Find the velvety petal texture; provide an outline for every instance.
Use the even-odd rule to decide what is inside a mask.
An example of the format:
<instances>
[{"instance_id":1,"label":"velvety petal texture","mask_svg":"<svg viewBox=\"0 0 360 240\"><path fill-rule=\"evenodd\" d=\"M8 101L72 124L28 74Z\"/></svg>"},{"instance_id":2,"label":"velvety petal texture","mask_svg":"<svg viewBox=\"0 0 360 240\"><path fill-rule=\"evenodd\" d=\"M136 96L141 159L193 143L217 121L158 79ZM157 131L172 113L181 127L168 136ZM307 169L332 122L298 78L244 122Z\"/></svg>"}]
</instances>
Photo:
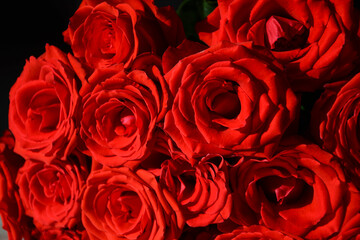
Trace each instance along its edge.
<instances>
[{"instance_id":1,"label":"velvety petal texture","mask_svg":"<svg viewBox=\"0 0 360 240\"><path fill-rule=\"evenodd\" d=\"M260 240L264 239L277 240L301 240L301 238L289 236L280 231L272 230L264 226L258 225L253 225L248 227L246 226L240 227L236 229L229 233L226 233L218 235L215 239L216 240L232 240L249 239Z\"/></svg>"},{"instance_id":2,"label":"velvety petal texture","mask_svg":"<svg viewBox=\"0 0 360 240\"><path fill-rule=\"evenodd\" d=\"M162 189L152 173L142 169L133 171L125 167L119 168L105 168L94 171L89 176L82 203L82 220L91 240L130 239L146 240L177 239L179 236L184 225L184 220L177 202L166 189Z\"/></svg>"},{"instance_id":3,"label":"velvety petal texture","mask_svg":"<svg viewBox=\"0 0 360 240\"><path fill-rule=\"evenodd\" d=\"M326 85L325 90L315 104L312 111L312 133L324 149L331 152L340 158L342 163L350 173L352 179L360 189L360 134L359 136L360 99L359 95L360 91L360 74L358 74L350 80Z\"/></svg>"},{"instance_id":4,"label":"velvety petal texture","mask_svg":"<svg viewBox=\"0 0 360 240\"><path fill-rule=\"evenodd\" d=\"M77 85L78 78L75 72L82 70L74 67L77 61L71 55L67 55L55 47L47 45L45 53L38 58L31 57L26 63L22 73L10 90L9 123L9 127L15 138L15 146L14 151L23 157L37 159L48 163L54 159L65 160L77 145L80 114L79 108L81 103L78 92Z\"/></svg>"},{"instance_id":5,"label":"velvety petal texture","mask_svg":"<svg viewBox=\"0 0 360 240\"><path fill-rule=\"evenodd\" d=\"M153 137L155 130L156 123L162 120L167 103L167 98L166 87L161 87L165 82L159 70L154 66L150 74L140 70L134 70L126 74L123 68L118 68L98 69L89 77L88 82L84 82L80 93L83 98L83 116L81 122L81 127L80 134L90 154L94 159L102 164L109 166L115 166L126 165L132 167L136 166L148 155L153 143ZM151 75L152 79L147 75Z\"/></svg>"},{"instance_id":6,"label":"velvety petal texture","mask_svg":"<svg viewBox=\"0 0 360 240\"><path fill-rule=\"evenodd\" d=\"M41 232L41 235L37 238L40 240L52 240L56 239L57 240L87 240L89 239L86 232L84 231L75 231L63 229L56 228L54 229L48 230Z\"/></svg>"},{"instance_id":7,"label":"velvety petal texture","mask_svg":"<svg viewBox=\"0 0 360 240\"><path fill-rule=\"evenodd\" d=\"M224 40L239 43L246 41L253 41L256 45L260 45L268 48L280 62L284 64L292 86L295 91L313 91L320 88L324 83L341 79L354 71L359 63L360 57L358 44L359 38L359 14L353 5L353 0L338 1L334 0L290 0L256 0L252 1L244 0L219 0L217 8L202 22L198 26L200 39L209 45L213 46Z\"/></svg>"},{"instance_id":8,"label":"velvety petal texture","mask_svg":"<svg viewBox=\"0 0 360 240\"><path fill-rule=\"evenodd\" d=\"M3 135L0 138L0 214L3 226L2 226L7 232L8 236L8 240L14 240L29 239L30 235L27 226L31 222L29 218L25 216L24 209L22 205L18 190L18 187L15 182L16 176L19 169L24 163L24 159L13 152L14 144L14 139L12 135L9 131L5 131Z\"/></svg>"},{"instance_id":9,"label":"velvety petal texture","mask_svg":"<svg viewBox=\"0 0 360 240\"><path fill-rule=\"evenodd\" d=\"M32 217L35 225L40 232L48 229L59 228L66 228L70 229L77 226L80 222L80 213L81 191L85 183L87 175L85 158L81 153L74 153L68 157L67 161L54 160L50 164L46 164L41 161L31 160L26 160L25 164L19 171L16 182L19 187L19 193L27 215Z\"/></svg>"},{"instance_id":10,"label":"velvety petal texture","mask_svg":"<svg viewBox=\"0 0 360 240\"><path fill-rule=\"evenodd\" d=\"M150 52L160 56L165 50L170 45L176 46L185 38L181 22L174 11L171 7L157 8L152 1L128 0L94 1L84 0L70 21L68 28L64 33L65 39L71 46L75 56L91 68L104 68L121 63L125 64L127 68L140 53Z\"/></svg>"},{"instance_id":11,"label":"velvety petal texture","mask_svg":"<svg viewBox=\"0 0 360 240\"><path fill-rule=\"evenodd\" d=\"M237 154L265 156L270 156L274 151L286 129L295 118L298 102L296 97L290 88L286 79L281 72L281 67L264 48L254 46L250 41L239 45L225 42L221 44L188 56L178 62L165 76L173 98L173 104L171 109L165 117L164 129L188 158L201 157L210 154L232 155ZM167 61L164 54L163 61Z\"/></svg>"},{"instance_id":12,"label":"velvety petal texture","mask_svg":"<svg viewBox=\"0 0 360 240\"><path fill-rule=\"evenodd\" d=\"M228 172L226 163L222 157L218 155L208 155L199 161L197 165L192 167L190 163L179 156L173 159L165 161L162 165L162 170L160 178L160 182L176 197L182 208L186 222L190 227L204 227L211 224L221 223L229 217L231 212L232 202L230 191L228 184Z\"/></svg>"},{"instance_id":13,"label":"velvety petal texture","mask_svg":"<svg viewBox=\"0 0 360 240\"><path fill-rule=\"evenodd\" d=\"M40 57L30 57L9 93L10 103L8 117L9 129L0 138L0 218L10 240L286 240L360 240L360 0L77 0L79 4L63 34L66 52L48 44ZM57 6L48 10L43 13L57 15ZM7 66L12 58L4 57ZM37 18L44 23L49 19ZM30 39L23 39L26 46Z\"/></svg>"},{"instance_id":14,"label":"velvety petal texture","mask_svg":"<svg viewBox=\"0 0 360 240\"><path fill-rule=\"evenodd\" d=\"M279 153L271 159L247 159L231 169L230 178L230 184L234 192L233 196L234 206L230 219L240 225L246 225L261 224L269 228L308 239L325 239L335 236L342 231L342 227L351 221L350 217L358 216L360 208L358 204L359 192L352 183L347 182L343 171L335 157L329 153L322 150L315 144L303 143L297 138L292 138L285 141Z\"/></svg>"}]
</instances>

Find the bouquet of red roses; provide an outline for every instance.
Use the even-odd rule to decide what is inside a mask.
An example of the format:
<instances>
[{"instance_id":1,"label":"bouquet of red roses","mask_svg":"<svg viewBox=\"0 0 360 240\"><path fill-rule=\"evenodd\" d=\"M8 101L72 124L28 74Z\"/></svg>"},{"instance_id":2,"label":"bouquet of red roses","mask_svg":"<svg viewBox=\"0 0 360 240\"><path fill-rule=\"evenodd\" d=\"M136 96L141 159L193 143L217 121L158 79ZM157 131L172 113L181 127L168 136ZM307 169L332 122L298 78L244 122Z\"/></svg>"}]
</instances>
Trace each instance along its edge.
<instances>
[{"instance_id":1,"label":"bouquet of red roses","mask_svg":"<svg viewBox=\"0 0 360 240\"><path fill-rule=\"evenodd\" d=\"M62 35L73 51L66 53L54 46L47 45L43 56L30 58L10 91L9 128L0 138L0 212L4 228L11 240L50 239L112 240L117 239L163 240L182 239L207 240L246 239L360 239L360 72L360 14L353 0L185 0L176 11L171 7L157 7L152 0L83 0Z\"/></svg>"}]
</instances>

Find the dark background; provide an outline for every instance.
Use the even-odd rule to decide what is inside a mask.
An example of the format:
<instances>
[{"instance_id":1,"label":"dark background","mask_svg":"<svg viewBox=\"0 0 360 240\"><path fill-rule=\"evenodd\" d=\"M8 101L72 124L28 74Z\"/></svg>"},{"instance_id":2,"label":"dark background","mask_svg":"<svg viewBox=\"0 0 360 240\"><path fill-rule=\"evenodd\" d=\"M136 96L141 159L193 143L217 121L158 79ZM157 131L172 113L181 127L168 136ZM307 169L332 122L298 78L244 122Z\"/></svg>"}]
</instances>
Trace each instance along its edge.
<instances>
[{"instance_id":1,"label":"dark background","mask_svg":"<svg viewBox=\"0 0 360 240\"><path fill-rule=\"evenodd\" d=\"M26 60L31 56L39 57L45 51L46 42L55 46L66 52L72 51L69 46L63 42L63 38L62 33L67 27L69 19L74 13L82 0L36 0L34 1L4 1L8 3L2 3L2 12L0 15L0 40L0 88L1 92L0 97L0 132L2 132L8 127L7 120L9 100L8 101L9 90L21 73ZM177 6L182 0L158 0L154 2L159 6L165 6L170 4Z\"/></svg>"}]
</instances>

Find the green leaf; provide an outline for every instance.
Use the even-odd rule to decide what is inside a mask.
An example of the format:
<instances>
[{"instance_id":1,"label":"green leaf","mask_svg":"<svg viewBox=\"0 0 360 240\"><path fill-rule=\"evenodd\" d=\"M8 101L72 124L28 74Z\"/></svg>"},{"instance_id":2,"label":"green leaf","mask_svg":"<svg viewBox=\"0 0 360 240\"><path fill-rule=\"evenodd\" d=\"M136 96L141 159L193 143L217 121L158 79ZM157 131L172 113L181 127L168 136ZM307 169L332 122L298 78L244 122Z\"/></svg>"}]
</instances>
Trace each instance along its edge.
<instances>
[{"instance_id":1,"label":"green leaf","mask_svg":"<svg viewBox=\"0 0 360 240\"><path fill-rule=\"evenodd\" d=\"M203 19L207 17L217 6L218 5L216 0L203 0Z\"/></svg>"},{"instance_id":2,"label":"green leaf","mask_svg":"<svg viewBox=\"0 0 360 240\"><path fill-rule=\"evenodd\" d=\"M192 0L184 0L180 5L177 10L177 12L182 21L187 38L191 40L197 40L197 36L194 25L200 20L200 17L198 12L197 11L196 1Z\"/></svg>"},{"instance_id":3,"label":"green leaf","mask_svg":"<svg viewBox=\"0 0 360 240\"><path fill-rule=\"evenodd\" d=\"M183 23L184 28L187 38L194 41L199 41L199 39L195 29L196 24L205 18L208 14L212 12L214 8L216 8L217 4L217 0L184 0L179 6L177 10L177 12Z\"/></svg>"}]
</instances>

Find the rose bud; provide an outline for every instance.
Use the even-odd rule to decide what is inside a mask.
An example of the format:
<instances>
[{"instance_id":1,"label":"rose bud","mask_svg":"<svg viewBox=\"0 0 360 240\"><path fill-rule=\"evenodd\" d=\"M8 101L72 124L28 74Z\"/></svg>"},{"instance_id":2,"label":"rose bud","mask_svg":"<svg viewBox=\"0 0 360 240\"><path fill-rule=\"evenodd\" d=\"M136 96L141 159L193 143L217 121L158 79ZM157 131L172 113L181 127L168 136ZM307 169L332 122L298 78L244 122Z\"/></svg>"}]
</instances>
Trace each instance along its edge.
<instances>
[{"instance_id":1,"label":"rose bud","mask_svg":"<svg viewBox=\"0 0 360 240\"><path fill-rule=\"evenodd\" d=\"M359 39L359 14L353 5L353 0L299 0L256 0L252 1L244 0L219 1L219 5L198 27L200 39L209 45L213 45L224 40L239 43L246 41L252 41L257 45L267 47L277 59L284 65L294 91L313 91L322 87L324 83L341 79L356 69L360 60L360 53L358 45Z\"/></svg>"},{"instance_id":2,"label":"rose bud","mask_svg":"<svg viewBox=\"0 0 360 240\"><path fill-rule=\"evenodd\" d=\"M200 160L196 166L192 167L189 162L183 159L179 156L164 162L161 169L160 182L174 195L181 206L187 224L192 227L204 227L211 224L221 223L229 217L232 207L232 201L230 191L228 184L228 175L226 161L219 155L208 155Z\"/></svg>"},{"instance_id":3,"label":"rose bud","mask_svg":"<svg viewBox=\"0 0 360 240\"><path fill-rule=\"evenodd\" d=\"M9 127L15 138L15 146L14 151L25 158L38 159L48 163L54 159L65 160L72 151L76 147L78 130L80 99L78 93L77 84L78 78L71 64L77 61L70 55L67 56L56 47L47 45L45 53L37 59L33 57L26 63L22 73L13 86L10 91L9 122Z\"/></svg>"},{"instance_id":4,"label":"rose bud","mask_svg":"<svg viewBox=\"0 0 360 240\"><path fill-rule=\"evenodd\" d=\"M250 226L260 224L272 229L307 239L327 239L338 234L350 219L359 214L360 208L359 204L360 194L352 183L346 182L343 170L335 157L314 144L304 142L295 138L284 140L283 146L279 149L279 153L269 160L247 159L231 169L230 178L230 184L233 190L234 207L230 219L237 224Z\"/></svg>"},{"instance_id":5,"label":"rose bud","mask_svg":"<svg viewBox=\"0 0 360 240\"><path fill-rule=\"evenodd\" d=\"M23 238L28 239L30 235L27 227L31 225L31 220L25 216L24 210L22 205L17 186L15 183L16 176L19 169L24 163L24 159L13 152L14 144L14 139L9 131L5 131L3 135L0 138L0 214L3 226L2 226L7 232L9 240L19 240Z\"/></svg>"},{"instance_id":6,"label":"rose bud","mask_svg":"<svg viewBox=\"0 0 360 240\"><path fill-rule=\"evenodd\" d=\"M301 240L301 238L295 236L291 236L287 235L280 231L274 230L272 230L264 226L258 225L254 225L247 227L248 226L243 226L236 229L229 233L224 233L219 235L214 239L217 240L235 240L246 239L244 240L251 239L257 239L262 240L260 239L281 240Z\"/></svg>"},{"instance_id":7,"label":"rose bud","mask_svg":"<svg viewBox=\"0 0 360 240\"><path fill-rule=\"evenodd\" d=\"M78 225L81 221L80 216L81 191L84 185L88 172L84 171L85 159L83 155L75 151L74 154L70 155L66 161L53 160L50 164L43 163L42 161L26 160L24 165L19 171L16 182L19 187L19 193L27 215L32 217L36 228L41 232L48 229L59 228L72 228Z\"/></svg>"},{"instance_id":8,"label":"rose bud","mask_svg":"<svg viewBox=\"0 0 360 240\"><path fill-rule=\"evenodd\" d=\"M222 42L222 44L186 57L173 67L165 76L174 100L172 107L165 116L164 129L189 159L202 157L208 154L219 154L223 156L227 156L236 154L247 155L268 156L272 155L281 138L290 124L295 118L297 110L298 101L282 72L282 68L264 48L254 46L249 42L240 45ZM172 55L166 55L162 61L166 61Z\"/></svg>"},{"instance_id":9,"label":"rose bud","mask_svg":"<svg viewBox=\"0 0 360 240\"><path fill-rule=\"evenodd\" d=\"M360 140L358 132L359 126L360 107L359 103L360 83L360 74L358 74L344 85L345 82L333 83L325 86L325 90L315 104L312 111L312 116L311 123L313 136L317 139L318 143L326 150L332 153L341 159L341 162L349 173L352 180L360 189Z\"/></svg>"},{"instance_id":10,"label":"rose bud","mask_svg":"<svg viewBox=\"0 0 360 240\"><path fill-rule=\"evenodd\" d=\"M167 240L178 239L184 224L184 220L182 214L176 201L166 189L162 189L153 174L142 169L134 171L126 167L116 168L105 168L94 171L89 176L82 203L82 217L83 223L89 235L90 239L100 239L104 240L117 239L160 240Z\"/></svg>"},{"instance_id":11,"label":"rose bud","mask_svg":"<svg viewBox=\"0 0 360 240\"><path fill-rule=\"evenodd\" d=\"M136 57L142 53L149 52L161 56L168 46L177 46L184 38L184 34L181 22L172 7L157 8L152 1L148 0L143 1L137 0L113 0L104 1L84 0L70 21L68 28L64 33L65 41L71 45L74 55L93 69L107 67L121 63L123 63L127 69Z\"/></svg>"},{"instance_id":12,"label":"rose bud","mask_svg":"<svg viewBox=\"0 0 360 240\"><path fill-rule=\"evenodd\" d=\"M128 74L121 68L98 69L89 77L88 82L84 84L80 92L83 97L83 117L81 121L81 127L80 134L91 156L97 161L106 166L115 166L126 165L130 167L135 167L149 154L152 147L156 123L162 120L165 112L167 93L163 95L162 88L158 86L165 84L164 80L159 70L154 66L152 69L152 75L156 79L150 79L148 75L143 71L137 70L132 71Z\"/></svg>"}]
</instances>

